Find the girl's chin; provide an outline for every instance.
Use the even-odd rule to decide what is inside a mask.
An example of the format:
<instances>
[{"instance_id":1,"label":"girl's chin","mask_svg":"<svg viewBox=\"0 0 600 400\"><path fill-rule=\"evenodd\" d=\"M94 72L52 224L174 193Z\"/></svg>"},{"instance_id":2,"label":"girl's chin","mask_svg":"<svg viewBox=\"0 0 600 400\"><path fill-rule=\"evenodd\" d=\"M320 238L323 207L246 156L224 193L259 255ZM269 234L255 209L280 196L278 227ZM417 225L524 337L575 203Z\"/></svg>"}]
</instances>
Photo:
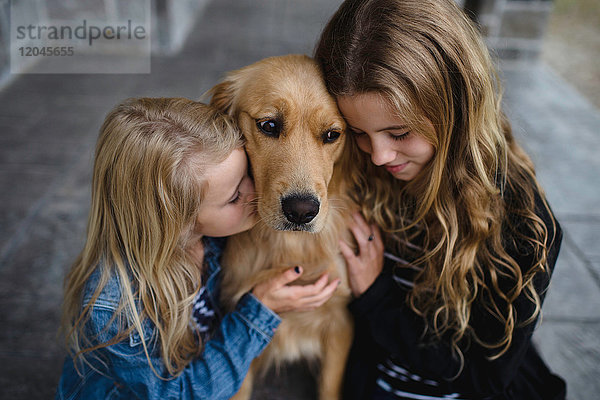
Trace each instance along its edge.
<instances>
[{"instance_id":1,"label":"girl's chin","mask_svg":"<svg viewBox=\"0 0 600 400\"><path fill-rule=\"evenodd\" d=\"M414 178L412 175L405 173L390 173L395 179L403 181L409 181L413 179Z\"/></svg>"}]
</instances>

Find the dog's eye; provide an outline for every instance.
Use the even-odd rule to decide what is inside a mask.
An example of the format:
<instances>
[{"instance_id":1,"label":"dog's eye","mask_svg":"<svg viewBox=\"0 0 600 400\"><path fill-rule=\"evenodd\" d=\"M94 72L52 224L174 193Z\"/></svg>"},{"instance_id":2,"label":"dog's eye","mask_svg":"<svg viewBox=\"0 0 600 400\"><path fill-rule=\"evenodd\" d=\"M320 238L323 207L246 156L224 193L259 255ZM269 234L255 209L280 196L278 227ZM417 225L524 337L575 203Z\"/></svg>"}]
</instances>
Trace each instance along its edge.
<instances>
[{"instance_id":1,"label":"dog's eye","mask_svg":"<svg viewBox=\"0 0 600 400\"><path fill-rule=\"evenodd\" d=\"M260 131L268 136L275 137L275 138L279 137L281 130L281 125L279 121L272 119L265 120L259 120L255 123Z\"/></svg>"},{"instance_id":2,"label":"dog's eye","mask_svg":"<svg viewBox=\"0 0 600 400\"><path fill-rule=\"evenodd\" d=\"M339 138L341 133L338 131L331 130L326 132L322 135L323 143L328 144L326 143L331 143L338 139Z\"/></svg>"}]
</instances>

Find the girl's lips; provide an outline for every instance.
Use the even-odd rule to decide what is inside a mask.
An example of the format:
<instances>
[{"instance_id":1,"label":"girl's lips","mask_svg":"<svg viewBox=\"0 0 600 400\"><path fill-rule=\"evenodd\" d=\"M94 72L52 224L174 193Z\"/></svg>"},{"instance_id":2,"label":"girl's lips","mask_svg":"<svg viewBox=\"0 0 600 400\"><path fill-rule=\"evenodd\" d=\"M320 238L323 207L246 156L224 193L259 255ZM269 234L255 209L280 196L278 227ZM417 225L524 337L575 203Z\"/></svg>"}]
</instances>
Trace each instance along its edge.
<instances>
[{"instance_id":1,"label":"girl's lips","mask_svg":"<svg viewBox=\"0 0 600 400\"><path fill-rule=\"evenodd\" d=\"M391 166L386 165L385 167L388 172L393 173L397 173L403 170L408 164L408 162L400 164Z\"/></svg>"}]
</instances>

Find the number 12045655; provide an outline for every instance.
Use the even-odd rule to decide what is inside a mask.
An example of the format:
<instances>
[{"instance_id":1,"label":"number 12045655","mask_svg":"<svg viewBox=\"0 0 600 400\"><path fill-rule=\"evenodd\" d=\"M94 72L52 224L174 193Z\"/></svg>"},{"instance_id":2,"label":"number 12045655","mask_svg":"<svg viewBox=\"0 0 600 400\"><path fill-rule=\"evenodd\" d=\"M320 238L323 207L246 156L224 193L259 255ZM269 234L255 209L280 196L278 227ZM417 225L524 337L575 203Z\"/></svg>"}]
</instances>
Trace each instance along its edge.
<instances>
[{"instance_id":1,"label":"number 12045655","mask_svg":"<svg viewBox=\"0 0 600 400\"><path fill-rule=\"evenodd\" d=\"M50 47L51 46L43 47L35 47L22 47L18 48L20 56L25 57L51 56L55 57L74 56L74 49L72 46Z\"/></svg>"}]
</instances>

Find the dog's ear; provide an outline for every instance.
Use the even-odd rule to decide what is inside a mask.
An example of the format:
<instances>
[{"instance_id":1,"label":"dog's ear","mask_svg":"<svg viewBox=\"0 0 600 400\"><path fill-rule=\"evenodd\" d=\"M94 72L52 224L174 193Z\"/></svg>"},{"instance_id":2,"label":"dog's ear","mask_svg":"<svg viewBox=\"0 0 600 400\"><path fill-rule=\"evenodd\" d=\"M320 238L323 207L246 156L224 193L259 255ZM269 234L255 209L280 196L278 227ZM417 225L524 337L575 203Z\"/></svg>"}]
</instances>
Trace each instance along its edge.
<instances>
[{"instance_id":1,"label":"dog's ear","mask_svg":"<svg viewBox=\"0 0 600 400\"><path fill-rule=\"evenodd\" d=\"M226 79L209 90L208 95L211 97L210 104L218 108L221 112L226 113L231 115L235 91L234 84L233 80Z\"/></svg>"}]
</instances>

